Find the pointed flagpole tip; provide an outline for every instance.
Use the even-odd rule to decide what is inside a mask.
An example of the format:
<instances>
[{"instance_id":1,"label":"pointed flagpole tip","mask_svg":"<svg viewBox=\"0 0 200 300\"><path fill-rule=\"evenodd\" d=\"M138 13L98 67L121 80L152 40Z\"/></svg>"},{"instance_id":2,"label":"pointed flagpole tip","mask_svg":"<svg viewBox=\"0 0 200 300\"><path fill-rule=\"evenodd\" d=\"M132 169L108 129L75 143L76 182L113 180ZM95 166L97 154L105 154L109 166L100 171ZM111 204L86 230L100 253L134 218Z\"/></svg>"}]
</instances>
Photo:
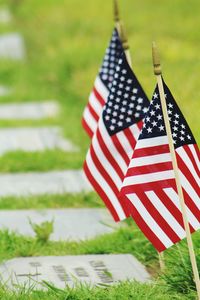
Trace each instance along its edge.
<instances>
[{"instance_id":1,"label":"pointed flagpole tip","mask_svg":"<svg viewBox=\"0 0 200 300\"><path fill-rule=\"evenodd\" d=\"M154 74L157 75L161 75L162 73L161 67L160 58L159 52L157 46L155 42L153 42L152 45L152 55L154 70Z\"/></svg>"},{"instance_id":2,"label":"pointed flagpole tip","mask_svg":"<svg viewBox=\"0 0 200 300\"><path fill-rule=\"evenodd\" d=\"M114 10L114 20L115 22L119 22L120 21L119 8L118 4L118 0L114 0L113 4Z\"/></svg>"},{"instance_id":3,"label":"pointed flagpole tip","mask_svg":"<svg viewBox=\"0 0 200 300\"><path fill-rule=\"evenodd\" d=\"M124 25L121 21L120 23L120 36L123 47L124 50L128 50L129 48L128 40L127 37Z\"/></svg>"}]
</instances>

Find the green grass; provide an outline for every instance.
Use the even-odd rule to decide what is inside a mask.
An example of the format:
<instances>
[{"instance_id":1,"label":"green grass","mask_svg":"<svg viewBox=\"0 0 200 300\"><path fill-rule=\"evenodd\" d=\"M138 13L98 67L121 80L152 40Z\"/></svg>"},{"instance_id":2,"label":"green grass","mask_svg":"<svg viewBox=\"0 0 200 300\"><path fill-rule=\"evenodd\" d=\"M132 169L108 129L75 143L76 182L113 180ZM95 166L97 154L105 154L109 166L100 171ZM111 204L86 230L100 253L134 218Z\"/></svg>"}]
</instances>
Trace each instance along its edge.
<instances>
[{"instance_id":1,"label":"green grass","mask_svg":"<svg viewBox=\"0 0 200 300\"><path fill-rule=\"evenodd\" d=\"M19 0L1 0L0 3L9 6L14 16L12 23L8 25L0 25L0 33L11 32L19 32L24 36L27 52L26 58L23 62L5 61L0 61L0 83L13 88L13 94L0 99L1 103L56 99L61 107L60 114L56 118L37 121L0 121L0 128L6 127L35 126L61 126L64 136L72 140L81 150L77 153L66 153L60 150L46 151L39 153L26 153L19 151L12 153L8 153L0 157L0 172L12 172L45 171L81 168L89 145L89 140L81 127L81 116L113 27L112 16L112 1L90 0L85 1L77 0L31 0L27 1ZM7 291L4 287L0 287L0 299L40 299L91 300L95 299L110 300L136 300L195 299L194 288L191 271L185 246L185 241L165 252L166 272L160 276L157 256L156 252L140 231L128 219L127 226L112 234L99 237L92 240L78 243L72 242L55 242L39 243L35 238L27 238L5 231L0 231L0 261L20 256L55 255L105 253L131 253L144 263L155 279L152 284L146 285L135 283L121 283L117 286L106 288L97 288L77 287L72 290L68 289L61 291L49 286L47 292L37 292L21 290L18 294ZM199 14L200 6L199 0L193 0L189 2L185 0L169 0L155 1L143 0L139 1L119 0L123 19L127 28L135 72L143 85L150 99L155 86L155 80L152 69L151 54L151 40L156 40L160 48L163 65L164 76L188 121L195 135L198 143L200 141L199 128L199 76L200 63L198 59L200 44L199 34L200 22ZM33 196L21 198L9 197L0 199L0 209L11 209L79 207L102 207L103 203L94 193L73 196L69 195ZM199 258L199 233L195 233L194 238L195 244Z\"/></svg>"},{"instance_id":2,"label":"green grass","mask_svg":"<svg viewBox=\"0 0 200 300\"><path fill-rule=\"evenodd\" d=\"M44 195L39 196L19 197L1 197L0 200L0 209L35 209L56 208L64 208L71 207L69 208L92 207L104 207L104 205L102 201L96 194L97 193L83 193L75 195L70 194Z\"/></svg>"}]
</instances>

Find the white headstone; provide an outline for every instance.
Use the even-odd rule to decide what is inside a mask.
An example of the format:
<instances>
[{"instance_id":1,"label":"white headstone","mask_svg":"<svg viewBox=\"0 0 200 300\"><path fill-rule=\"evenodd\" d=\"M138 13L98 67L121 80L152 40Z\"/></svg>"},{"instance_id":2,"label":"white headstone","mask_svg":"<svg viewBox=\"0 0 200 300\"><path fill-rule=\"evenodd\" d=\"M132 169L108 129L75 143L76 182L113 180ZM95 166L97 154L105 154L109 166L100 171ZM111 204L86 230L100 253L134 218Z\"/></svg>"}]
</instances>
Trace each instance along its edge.
<instances>
[{"instance_id":1,"label":"white headstone","mask_svg":"<svg viewBox=\"0 0 200 300\"><path fill-rule=\"evenodd\" d=\"M57 102L53 101L47 101L43 102L34 102L20 103L0 104L0 119L5 120L23 120L27 119L37 120L41 119L54 117L58 114L59 110L59 107ZM0 88L0 96L1 94L1 86Z\"/></svg>"},{"instance_id":2,"label":"white headstone","mask_svg":"<svg viewBox=\"0 0 200 300\"><path fill-rule=\"evenodd\" d=\"M6 284L11 288L16 288L16 285L20 285L27 288L31 286L37 289L45 289L44 281L52 284L58 288L65 288L67 285L73 287L77 282L86 283L90 285L106 284L108 285L125 280L135 280L141 282L146 282L150 281L150 277L145 268L136 258L128 254L122 255L94 255L72 256L54 257L56 256L44 257L36 257L18 258L7 261L0 267L0 271L2 278L1 282Z\"/></svg>"},{"instance_id":3,"label":"white headstone","mask_svg":"<svg viewBox=\"0 0 200 300\"><path fill-rule=\"evenodd\" d=\"M77 241L92 238L98 235L114 232L112 231L120 225L115 223L109 212L105 209L91 208L78 208L74 209L67 208L69 209L63 209L33 210L0 210L0 230L5 229L16 232L22 235L35 237L35 234L30 223L37 224L39 225L46 221L53 221L53 226L54 230L50 237L50 240L58 241L61 240L66 240Z\"/></svg>"},{"instance_id":4,"label":"white headstone","mask_svg":"<svg viewBox=\"0 0 200 300\"><path fill-rule=\"evenodd\" d=\"M18 173L14 174L1 174L0 177L1 188L0 189L0 197L12 196L17 197L24 196L37 195L50 194L54 194L75 193L88 192L92 191L92 188L84 175L83 171L79 170L68 170L66 171L62 171L40 172Z\"/></svg>"},{"instance_id":5,"label":"white headstone","mask_svg":"<svg viewBox=\"0 0 200 300\"><path fill-rule=\"evenodd\" d=\"M0 58L11 59L20 60L24 58L25 56L25 50L24 41L21 35L17 33L12 33L8 34L4 34L0 35Z\"/></svg>"},{"instance_id":6,"label":"white headstone","mask_svg":"<svg viewBox=\"0 0 200 300\"><path fill-rule=\"evenodd\" d=\"M64 151L76 151L78 150L70 141L65 139L61 136L61 132L59 128L55 127L29 127L23 128L4 128L0 129L0 155L1 155L7 152L20 150L28 152L41 151L52 149L60 149Z\"/></svg>"},{"instance_id":7,"label":"white headstone","mask_svg":"<svg viewBox=\"0 0 200 300\"><path fill-rule=\"evenodd\" d=\"M6 96L10 94L11 92L10 88L9 88L6 86L0 85L0 96Z\"/></svg>"},{"instance_id":8,"label":"white headstone","mask_svg":"<svg viewBox=\"0 0 200 300\"><path fill-rule=\"evenodd\" d=\"M5 24L11 22L12 18L12 16L9 9L7 8L2 8L4 7L0 8L0 23Z\"/></svg>"}]
</instances>

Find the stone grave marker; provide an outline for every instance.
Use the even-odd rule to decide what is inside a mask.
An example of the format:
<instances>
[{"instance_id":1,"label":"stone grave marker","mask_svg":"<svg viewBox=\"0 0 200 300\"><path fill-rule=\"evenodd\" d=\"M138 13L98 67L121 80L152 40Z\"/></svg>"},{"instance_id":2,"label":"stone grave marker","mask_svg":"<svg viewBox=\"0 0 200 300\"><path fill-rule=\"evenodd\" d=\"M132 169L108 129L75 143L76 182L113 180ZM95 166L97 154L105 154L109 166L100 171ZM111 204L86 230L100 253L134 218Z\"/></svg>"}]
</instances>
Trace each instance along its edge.
<instances>
[{"instance_id":1,"label":"stone grave marker","mask_svg":"<svg viewBox=\"0 0 200 300\"><path fill-rule=\"evenodd\" d=\"M49 282L58 288L64 288L67 286L73 287L77 282L86 283L92 286L93 285L103 284L110 285L122 280L135 280L141 282L146 282L150 281L150 277L145 268L136 258L128 254L118 255L93 255L71 256L64 256L36 257L18 258L10 260L0 266L0 273L2 277L1 282L6 282L11 289L15 287L16 284L27 287L32 286L36 289L45 289L45 285L43 281Z\"/></svg>"},{"instance_id":2,"label":"stone grave marker","mask_svg":"<svg viewBox=\"0 0 200 300\"><path fill-rule=\"evenodd\" d=\"M21 173L11 174L0 174L0 180L1 184L0 193L0 197L12 196L17 197L36 195L51 194L79 193L84 192L88 192L92 191L92 188L85 176L82 170L68 170L64 171L38 172Z\"/></svg>"},{"instance_id":3,"label":"stone grave marker","mask_svg":"<svg viewBox=\"0 0 200 300\"><path fill-rule=\"evenodd\" d=\"M1 155L7 152L20 150L28 152L41 151L52 149L60 149L64 151L71 151L73 152L79 149L68 140L63 138L61 135L61 130L57 127L26 127L24 128L20 127L18 128L0 128L0 155Z\"/></svg>"},{"instance_id":4,"label":"stone grave marker","mask_svg":"<svg viewBox=\"0 0 200 300\"><path fill-rule=\"evenodd\" d=\"M51 236L50 235L50 240L58 241L63 240L78 241L87 239L92 238L98 235L109 233L113 232L120 224L115 223L113 219L109 213L106 209L90 208L70 208L66 209L57 209L35 210L0 210L0 230L7 228L10 231L14 231L22 235L29 236L36 236L30 224L30 220L34 224L41 224L46 221L53 221L53 226L54 230ZM10 221L14 219L14 222Z\"/></svg>"},{"instance_id":5,"label":"stone grave marker","mask_svg":"<svg viewBox=\"0 0 200 300\"><path fill-rule=\"evenodd\" d=\"M4 34L0 35L0 58L9 59L19 60L24 59L25 55L25 50L24 41L21 35L17 33L12 33L8 34Z\"/></svg>"},{"instance_id":6,"label":"stone grave marker","mask_svg":"<svg viewBox=\"0 0 200 300\"><path fill-rule=\"evenodd\" d=\"M54 117L58 114L59 110L58 102L54 101L46 101L44 102L36 102L18 103L0 104L0 119L5 120L25 120L27 119L38 120L46 118L50 118ZM1 94L1 86L0 88L0 96Z\"/></svg>"}]
</instances>

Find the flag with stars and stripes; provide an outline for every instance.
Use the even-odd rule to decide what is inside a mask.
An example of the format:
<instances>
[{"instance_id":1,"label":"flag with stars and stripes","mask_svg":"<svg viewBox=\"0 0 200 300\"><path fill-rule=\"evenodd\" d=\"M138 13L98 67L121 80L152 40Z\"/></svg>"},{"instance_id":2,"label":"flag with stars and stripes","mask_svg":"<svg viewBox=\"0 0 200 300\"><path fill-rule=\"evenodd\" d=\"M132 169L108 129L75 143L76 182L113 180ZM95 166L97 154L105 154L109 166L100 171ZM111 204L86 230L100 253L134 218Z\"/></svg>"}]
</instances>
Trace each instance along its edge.
<instances>
[{"instance_id":1,"label":"flag with stars and stripes","mask_svg":"<svg viewBox=\"0 0 200 300\"><path fill-rule=\"evenodd\" d=\"M174 173L167 135L164 123L158 87L157 86L154 95L144 121L144 124L126 175L121 192L121 201L125 202L131 212L132 217L143 232L155 247L160 252L168 248L186 237L183 221L179 197L177 191ZM187 211L187 215L190 227L192 233L200 228L200 152L193 135L183 115L177 105L171 93L166 85L163 81L168 113L172 134L182 187Z\"/></svg>"},{"instance_id":2,"label":"flag with stars and stripes","mask_svg":"<svg viewBox=\"0 0 200 300\"><path fill-rule=\"evenodd\" d=\"M96 129L99 118L102 112L102 108L107 100L109 92L111 88L114 75L115 71L119 58L123 52L123 47L117 30L114 29L111 40L109 46L106 51L104 58L103 63L100 69L99 73L96 78L93 89L89 97L89 101L87 105L84 110L82 121L83 127L90 137L92 137Z\"/></svg>"},{"instance_id":3,"label":"flag with stars and stripes","mask_svg":"<svg viewBox=\"0 0 200 300\"><path fill-rule=\"evenodd\" d=\"M142 127L144 116L148 109L149 102L140 84L128 64L125 54L122 54L117 66L108 100L104 107L103 111L99 120L97 129L92 139L91 145L84 164L84 171L90 182L107 206L116 221L125 219L128 215L126 208L119 200L119 192L131 158L136 141Z\"/></svg>"}]
</instances>

